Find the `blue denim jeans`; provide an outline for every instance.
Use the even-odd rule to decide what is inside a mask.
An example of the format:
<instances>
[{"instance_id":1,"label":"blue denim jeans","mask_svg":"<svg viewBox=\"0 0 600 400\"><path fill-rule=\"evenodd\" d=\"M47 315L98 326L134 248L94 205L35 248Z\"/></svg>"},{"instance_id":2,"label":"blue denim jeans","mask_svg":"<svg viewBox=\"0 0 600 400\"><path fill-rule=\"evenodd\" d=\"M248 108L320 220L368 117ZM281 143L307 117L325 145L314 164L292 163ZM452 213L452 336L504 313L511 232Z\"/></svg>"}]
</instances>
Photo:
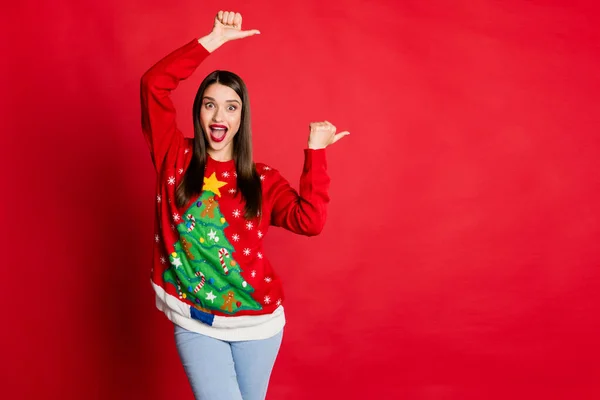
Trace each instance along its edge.
<instances>
[{"instance_id":1,"label":"blue denim jeans","mask_svg":"<svg viewBox=\"0 0 600 400\"><path fill-rule=\"evenodd\" d=\"M175 325L175 341L180 358L196 399L201 400L264 400L272 370L282 341L283 331L273 337L262 340L227 342L190 331Z\"/></svg>"}]
</instances>

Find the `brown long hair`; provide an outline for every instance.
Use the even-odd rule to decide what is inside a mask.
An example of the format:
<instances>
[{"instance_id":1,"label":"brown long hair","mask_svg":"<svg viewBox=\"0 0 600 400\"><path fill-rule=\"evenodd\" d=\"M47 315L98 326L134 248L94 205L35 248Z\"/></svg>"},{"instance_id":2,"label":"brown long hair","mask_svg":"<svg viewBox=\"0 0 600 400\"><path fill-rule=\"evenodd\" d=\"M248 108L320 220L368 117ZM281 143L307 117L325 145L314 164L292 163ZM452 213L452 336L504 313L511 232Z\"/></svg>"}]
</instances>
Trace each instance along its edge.
<instances>
[{"instance_id":1,"label":"brown long hair","mask_svg":"<svg viewBox=\"0 0 600 400\"><path fill-rule=\"evenodd\" d=\"M202 82L195 97L193 107L194 141L194 148L192 158L181 182L176 191L177 207L183 207L194 197L199 195L202 191L207 156L206 149L207 145L205 133L200 120L200 114L204 92L211 85L217 83L229 87L235 91L242 100L241 120L239 129L233 140L233 158L237 175L237 187L245 203L245 217L249 219L259 216L262 205L262 190L260 178L252 157L252 139L249 98L246 86L242 79L237 75L228 71L217 70L209 74Z\"/></svg>"}]
</instances>

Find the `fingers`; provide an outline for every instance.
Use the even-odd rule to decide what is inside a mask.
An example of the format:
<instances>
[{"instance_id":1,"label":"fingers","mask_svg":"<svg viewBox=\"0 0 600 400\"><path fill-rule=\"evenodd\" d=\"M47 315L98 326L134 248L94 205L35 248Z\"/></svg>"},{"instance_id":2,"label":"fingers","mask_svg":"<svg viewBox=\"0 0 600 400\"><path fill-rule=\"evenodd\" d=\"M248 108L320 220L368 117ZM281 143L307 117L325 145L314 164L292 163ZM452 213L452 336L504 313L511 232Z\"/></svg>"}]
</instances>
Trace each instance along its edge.
<instances>
[{"instance_id":1,"label":"fingers","mask_svg":"<svg viewBox=\"0 0 600 400\"><path fill-rule=\"evenodd\" d=\"M337 128L332 124L328 122L327 122L329 125L329 129L334 133L335 133Z\"/></svg>"},{"instance_id":2,"label":"fingers","mask_svg":"<svg viewBox=\"0 0 600 400\"><path fill-rule=\"evenodd\" d=\"M233 13L233 17L231 18L235 17L235 13L228 11L219 10L218 14L217 12L217 17L220 23L221 23L224 25L229 25L229 18Z\"/></svg>"},{"instance_id":3,"label":"fingers","mask_svg":"<svg viewBox=\"0 0 600 400\"><path fill-rule=\"evenodd\" d=\"M242 18L240 13L237 13L228 11L224 11L220 10L217 15L218 21L224 25L229 25L231 26L236 25L241 26Z\"/></svg>"},{"instance_id":4,"label":"fingers","mask_svg":"<svg viewBox=\"0 0 600 400\"><path fill-rule=\"evenodd\" d=\"M233 25L234 20L235 16L235 13L233 12L229 12L227 16L227 20L226 24L229 25Z\"/></svg>"},{"instance_id":5,"label":"fingers","mask_svg":"<svg viewBox=\"0 0 600 400\"><path fill-rule=\"evenodd\" d=\"M333 124L328 121L324 121L325 126L330 132L335 133L336 129L336 128Z\"/></svg>"},{"instance_id":6,"label":"fingers","mask_svg":"<svg viewBox=\"0 0 600 400\"><path fill-rule=\"evenodd\" d=\"M312 122L308 125L310 131L308 141L308 148L313 149L322 149L338 141L350 133L347 131L343 131L336 134L336 127L328 121L324 121L322 122Z\"/></svg>"},{"instance_id":7,"label":"fingers","mask_svg":"<svg viewBox=\"0 0 600 400\"><path fill-rule=\"evenodd\" d=\"M322 121L324 122L314 122L309 125L311 130L322 129L327 131L331 133L335 133L336 129L334 125L327 121Z\"/></svg>"},{"instance_id":8,"label":"fingers","mask_svg":"<svg viewBox=\"0 0 600 400\"><path fill-rule=\"evenodd\" d=\"M234 19L233 22L234 27L241 29L242 23L242 17L240 13L235 13Z\"/></svg>"},{"instance_id":9,"label":"fingers","mask_svg":"<svg viewBox=\"0 0 600 400\"><path fill-rule=\"evenodd\" d=\"M326 147L327 145L335 143L351 133L348 131L343 131L336 134L337 127L328 121L324 121L322 122L314 122L309 124L310 132L310 142L312 143L319 142L321 147Z\"/></svg>"},{"instance_id":10,"label":"fingers","mask_svg":"<svg viewBox=\"0 0 600 400\"><path fill-rule=\"evenodd\" d=\"M228 12L224 11L219 11L218 16L219 14L219 22L223 24L225 24L226 20L226 14L228 14Z\"/></svg>"},{"instance_id":11,"label":"fingers","mask_svg":"<svg viewBox=\"0 0 600 400\"><path fill-rule=\"evenodd\" d=\"M314 127L329 128L334 128L335 130L335 126L329 122L328 121L324 121L322 122L313 122L309 124L310 127Z\"/></svg>"}]
</instances>

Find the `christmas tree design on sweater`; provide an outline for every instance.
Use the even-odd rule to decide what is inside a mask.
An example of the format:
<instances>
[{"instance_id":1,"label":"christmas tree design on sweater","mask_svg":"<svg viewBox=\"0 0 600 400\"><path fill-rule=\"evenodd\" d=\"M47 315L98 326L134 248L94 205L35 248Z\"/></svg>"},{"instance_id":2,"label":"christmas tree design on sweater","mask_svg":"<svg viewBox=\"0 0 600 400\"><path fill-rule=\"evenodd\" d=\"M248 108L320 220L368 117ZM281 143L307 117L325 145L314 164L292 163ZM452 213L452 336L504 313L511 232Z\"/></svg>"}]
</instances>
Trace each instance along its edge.
<instances>
[{"instance_id":1,"label":"christmas tree design on sweater","mask_svg":"<svg viewBox=\"0 0 600 400\"><path fill-rule=\"evenodd\" d=\"M217 310L222 313L233 314L241 310L262 310L261 305L253 299L251 294L254 290L241 276L242 271L234 256L235 250L224 234L224 229L229 225L220 210L217 198L221 196L220 189L228 183L219 181L214 172L209 178L205 177L202 194L186 211L181 222L177 226L180 237L169 257L172 266L163 273L165 281L175 286L180 298L193 302L198 310L210 313L210 310Z\"/></svg>"}]
</instances>

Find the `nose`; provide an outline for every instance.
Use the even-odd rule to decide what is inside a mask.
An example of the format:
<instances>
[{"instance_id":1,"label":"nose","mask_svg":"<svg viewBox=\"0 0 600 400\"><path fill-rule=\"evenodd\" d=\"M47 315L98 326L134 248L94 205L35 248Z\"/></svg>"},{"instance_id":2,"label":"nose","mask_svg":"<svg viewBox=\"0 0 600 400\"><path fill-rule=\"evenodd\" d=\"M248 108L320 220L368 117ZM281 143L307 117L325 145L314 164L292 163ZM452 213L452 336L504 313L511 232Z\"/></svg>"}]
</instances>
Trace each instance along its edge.
<instances>
[{"instance_id":1,"label":"nose","mask_svg":"<svg viewBox=\"0 0 600 400\"><path fill-rule=\"evenodd\" d=\"M221 107L216 107L213 114L212 118L213 122L218 123L223 121L224 119L223 114L224 112Z\"/></svg>"}]
</instances>

